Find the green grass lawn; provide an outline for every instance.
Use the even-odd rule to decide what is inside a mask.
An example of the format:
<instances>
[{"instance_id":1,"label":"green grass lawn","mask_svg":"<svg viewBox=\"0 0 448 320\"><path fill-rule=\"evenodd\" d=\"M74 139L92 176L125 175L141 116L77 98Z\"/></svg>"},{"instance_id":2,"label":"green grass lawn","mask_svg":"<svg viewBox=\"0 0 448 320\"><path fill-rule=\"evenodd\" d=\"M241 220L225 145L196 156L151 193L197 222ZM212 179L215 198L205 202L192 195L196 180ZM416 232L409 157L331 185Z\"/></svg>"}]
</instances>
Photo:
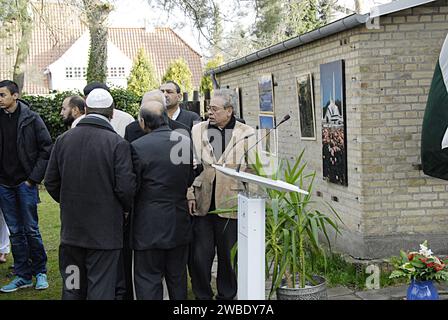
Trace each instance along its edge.
<instances>
[{"instance_id":1,"label":"green grass lawn","mask_svg":"<svg viewBox=\"0 0 448 320\"><path fill-rule=\"evenodd\" d=\"M59 273L58 264L58 249L60 237L60 228L59 207L57 203L53 201L46 191L40 191L41 202L38 207L39 217L39 224L48 258L47 269L48 267L48 279L50 287L46 290L38 291L33 288L22 289L12 293L0 293L0 300L45 300L43 299L59 300L61 296L62 281ZM364 287L366 275L357 273L354 266L344 261L337 255L330 255L328 262L326 275L329 286L343 285L360 289ZM12 272L9 268L13 261L11 253L8 257L8 263L0 265L0 285L2 286L8 283L12 278L7 276ZM381 287L395 284L387 276L382 274L381 281ZM188 299L194 299L191 289L190 283L188 283ZM315 271L319 271L323 272L323 267L319 262ZM213 278L212 286L216 292L215 284Z\"/></svg>"},{"instance_id":2,"label":"green grass lawn","mask_svg":"<svg viewBox=\"0 0 448 320\"><path fill-rule=\"evenodd\" d=\"M35 290L34 287L30 288L22 289L12 293L0 293L0 300L43 300L54 299L59 300L61 296L62 281L60 275L58 267L58 250L60 235L60 228L59 207L57 203L53 201L46 191L40 191L41 202L38 206L39 218L39 224L48 258L48 264L47 262L49 288L41 291ZM12 255L9 254L7 264L0 264L0 285L2 286L8 283L12 278L7 277L11 271L9 268L13 262Z\"/></svg>"},{"instance_id":3,"label":"green grass lawn","mask_svg":"<svg viewBox=\"0 0 448 320\"><path fill-rule=\"evenodd\" d=\"M41 202L38 206L39 218L39 224L48 258L48 264L47 262L49 289L39 291L32 288L21 289L12 293L0 293L0 300L60 300L61 297L62 283L58 265L58 250L60 238L60 227L59 206L49 195L46 191L40 191ZM12 255L9 254L7 264L0 264L0 285L2 286L8 283L12 278L7 276L12 272L9 268L13 262ZM194 299L191 289L190 283L188 283L189 287L188 292L188 299Z\"/></svg>"}]
</instances>

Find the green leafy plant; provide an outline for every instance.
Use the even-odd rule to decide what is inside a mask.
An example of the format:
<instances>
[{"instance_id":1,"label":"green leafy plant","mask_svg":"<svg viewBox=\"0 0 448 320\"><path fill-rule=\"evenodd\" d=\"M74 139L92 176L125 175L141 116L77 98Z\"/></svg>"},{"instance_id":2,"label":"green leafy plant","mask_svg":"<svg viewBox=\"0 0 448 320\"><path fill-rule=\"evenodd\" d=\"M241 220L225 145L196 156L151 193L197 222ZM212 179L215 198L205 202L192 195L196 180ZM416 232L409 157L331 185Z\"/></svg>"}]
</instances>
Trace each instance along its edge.
<instances>
[{"instance_id":1,"label":"green leafy plant","mask_svg":"<svg viewBox=\"0 0 448 320\"><path fill-rule=\"evenodd\" d=\"M427 241L425 241L420 245L420 249L417 253L416 251L407 253L401 249L400 253L400 257L391 257L390 262L395 269L390 276L391 279L398 278L406 278L410 280L426 281L430 280L439 281L448 281L448 258L443 260L433 254L433 252L429 249Z\"/></svg>"},{"instance_id":2,"label":"green leafy plant","mask_svg":"<svg viewBox=\"0 0 448 320\"><path fill-rule=\"evenodd\" d=\"M191 94L193 90L192 79L192 73L184 58L178 58L180 59L173 60L168 67L166 72L162 79L162 83L169 81L175 81L181 88L182 92L187 92Z\"/></svg>"},{"instance_id":3,"label":"green leafy plant","mask_svg":"<svg viewBox=\"0 0 448 320\"><path fill-rule=\"evenodd\" d=\"M316 203L312 198L315 172L308 173L306 169L307 163L303 161L303 150L293 163L289 161L281 161L276 168L270 168L273 173L269 177L273 179L282 179L288 183L296 185L307 191L307 195L296 192L283 192L275 190L267 189L268 199L266 206L266 267L267 277L272 270L272 282L269 297L282 285L282 279L286 280L287 287L292 288L297 286L304 288L307 283L315 284L310 271L307 267L308 259L325 258L325 249L319 239L320 234L324 237L331 253L331 245L328 230L333 229L336 234L340 234L337 222L343 222L338 214L330 204L322 201L326 206L329 213L322 212L315 207ZM268 177L264 166L258 153L253 168L258 175ZM334 218L330 217L330 213Z\"/></svg>"},{"instance_id":4,"label":"green leafy plant","mask_svg":"<svg viewBox=\"0 0 448 320\"><path fill-rule=\"evenodd\" d=\"M140 48L134 61L133 66L128 79L127 85L127 89L137 95L141 96L148 91L159 87L159 82L157 78L153 64L146 54L143 48Z\"/></svg>"},{"instance_id":5,"label":"green leafy plant","mask_svg":"<svg viewBox=\"0 0 448 320\"><path fill-rule=\"evenodd\" d=\"M49 95L25 95L20 98L29 103L31 109L40 115L47 127L53 140L54 140L61 134L67 130L63 123L60 113L63 101L67 97L74 95L83 95L78 91L67 91L63 92L53 92ZM136 117L138 113L141 99L142 97L128 90L121 88L111 88L111 94L114 100L115 108L126 112Z\"/></svg>"}]
</instances>

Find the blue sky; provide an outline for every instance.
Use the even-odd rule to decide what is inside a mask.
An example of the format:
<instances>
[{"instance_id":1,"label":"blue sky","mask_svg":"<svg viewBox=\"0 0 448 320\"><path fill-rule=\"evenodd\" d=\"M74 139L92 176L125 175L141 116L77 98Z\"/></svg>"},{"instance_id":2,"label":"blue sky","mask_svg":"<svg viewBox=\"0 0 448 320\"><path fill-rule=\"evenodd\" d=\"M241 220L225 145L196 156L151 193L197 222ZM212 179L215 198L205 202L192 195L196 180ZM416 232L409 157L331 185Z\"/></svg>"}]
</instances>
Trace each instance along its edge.
<instances>
[{"instance_id":1,"label":"blue sky","mask_svg":"<svg viewBox=\"0 0 448 320\"><path fill-rule=\"evenodd\" d=\"M341 100L341 93L342 91L340 78L339 74L340 66L340 61L336 61L329 64L321 65L320 73L321 93L321 108L325 107L326 103L330 100L330 96L332 95L333 91L333 72L335 75L335 87L336 95L335 100Z\"/></svg>"}]
</instances>

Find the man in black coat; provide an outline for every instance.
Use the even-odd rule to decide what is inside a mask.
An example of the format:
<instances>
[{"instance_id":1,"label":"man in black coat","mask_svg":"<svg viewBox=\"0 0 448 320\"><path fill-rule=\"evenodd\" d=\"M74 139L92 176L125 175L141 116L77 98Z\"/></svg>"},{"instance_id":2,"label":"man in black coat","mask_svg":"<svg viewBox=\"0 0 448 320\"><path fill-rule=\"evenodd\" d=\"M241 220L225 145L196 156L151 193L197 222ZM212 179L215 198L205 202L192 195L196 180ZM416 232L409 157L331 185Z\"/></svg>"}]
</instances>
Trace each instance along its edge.
<instances>
[{"instance_id":1,"label":"man in black coat","mask_svg":"<svg viewBox=\"0 0 448 320\"><path fill-rule=\"evenodd\" d=\"M45 187L54 200L60 203L61 217L61 243L59 253L59 265L63 283L63 299L114 299L119 256L123 243L123 225L126 213L130 212L136 187L136 179L133 169L130 144L118 135L109 123L113 113L113 99L105 89L95 89L89 95L86 101L86 117L80 121L76 127L63 134L56 140L45 177Z\"/></svg>"},{"instance_id":2,"label":"man in black coat","mask_svg":"<svg viewBox=\"0 0 448 320\"><path fill-rule=\"evenodd\" d=\"M44 176L51 150L52 142L50 135L44 123L38 114L32 111L25 102L18 99L19 91L17 84L11 80L0 81L0 207L10 232L10 238L16 276L9 284L1 288L1 292L12 292L22 288L33 286L32 276L36 276L36 289L42 290L48 288L46 263L47 259L38 224L37 204L39 200L37 184L41 182Z\"/></svg>"},{"instance_id":3,"label":"man in black coat","mask_svg":"<svg viewBox=\"0 0 448 320\"><path fill-rule=\"evenodd\" d=\"M193 126L195 124L202 121L202 120L198 114L194 112L186 110L180 107L180 102L182 98L182 95L180 87L176 82L172 81L168 81L160 86L160 90L165 94L167 111L169 118L176 121L182 123L191 129Z\"/></svg>"},{"instance_id":4,"label":"man in black coat","mask_svg":"<svg viewBox=\"0 0 448 320\"><path fill-rule=\"evenodd\" d=\"M135 292L138 299L163 300L162 278L165 278L169 294L171 300L187 299L187 277L186 268L188 253L188 245L192 236L191 219L188 213L186 193L194 178L192 159L191 141L188 137L171 130L167 124L165 111L161 103L154 101L148 101L141 107L139 120L142 127L148 134L132 142L134 166L137 173L138 189L132 219L132 244L134 251L134 276Z\"/></svg>"}]
</instances>

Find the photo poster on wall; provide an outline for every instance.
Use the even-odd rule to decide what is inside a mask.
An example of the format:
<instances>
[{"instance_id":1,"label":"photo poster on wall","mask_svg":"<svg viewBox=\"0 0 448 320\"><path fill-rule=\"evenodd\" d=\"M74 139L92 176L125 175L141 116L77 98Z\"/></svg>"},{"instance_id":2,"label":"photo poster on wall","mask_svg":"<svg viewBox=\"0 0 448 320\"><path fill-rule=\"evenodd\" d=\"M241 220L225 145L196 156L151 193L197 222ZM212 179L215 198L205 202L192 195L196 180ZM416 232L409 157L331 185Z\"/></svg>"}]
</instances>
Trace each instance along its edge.
<instances>
[{"instance_id":1,"label":"photo poster on wall","mask_svg":"<svg viewBox=\"0 0 448 320\"><path fill-rule=\"evenodd\" d=\"M266 74L260 76L258 80L259 103L259 111L263 113L274 113L274 98L273 83L273 79L272 74Z\"/></svg>"},{"instance_id":2,"label":"photo poster on wall","mask_svg":"<svg viewBox=\"0 0 448 320\"><path fill-rule=\"evenodd\" d=\"M236 104L234 107L234 113L236 118L243 119L243 114L241 96L241 88L237 87L233 90L235 91L236 100Z\"/></svg>"},{"instance_id":3,"label":"photo poster on wall","mask_svg":"<svg viewBox=\"0 0 448 320\"><path fill-rule=\"evenodd\" d=\"M347 148L346 129L345 84L344 63L343 59L329 63L320 65L320 83L322 116L322 147L323 169L323 178L330 182L346 186L348 185L347 172Z\"/></svg>"},{"instance_id":4,"label":"photo poster on wall","mask_svg":"<svg viewBox=\"0 0 448 320\"><path fill-rule=\"evenodd\" d=\"M296 83L297 99L299 120L300 136L302 140L316 140L315 112L314 103L313 81L311 73L307 73L296 77Z\"/></svg>"},{"instance_id":5,"label":"photo poster on wall","mask_svg":"<svg viewBox=\"0 0 448 320\"><path fill-rule=\"evenodd\" d=\"M268 136L269 130L275 128L275 120L274 115L264 114L259 114L259 129L258 135L259 135L258 139L260 139L266 135L268 135L261 141L261 151L273 155L277 155L277 135L276 130L272 130L272 131Z\"/></svg>"}]
</instances>

